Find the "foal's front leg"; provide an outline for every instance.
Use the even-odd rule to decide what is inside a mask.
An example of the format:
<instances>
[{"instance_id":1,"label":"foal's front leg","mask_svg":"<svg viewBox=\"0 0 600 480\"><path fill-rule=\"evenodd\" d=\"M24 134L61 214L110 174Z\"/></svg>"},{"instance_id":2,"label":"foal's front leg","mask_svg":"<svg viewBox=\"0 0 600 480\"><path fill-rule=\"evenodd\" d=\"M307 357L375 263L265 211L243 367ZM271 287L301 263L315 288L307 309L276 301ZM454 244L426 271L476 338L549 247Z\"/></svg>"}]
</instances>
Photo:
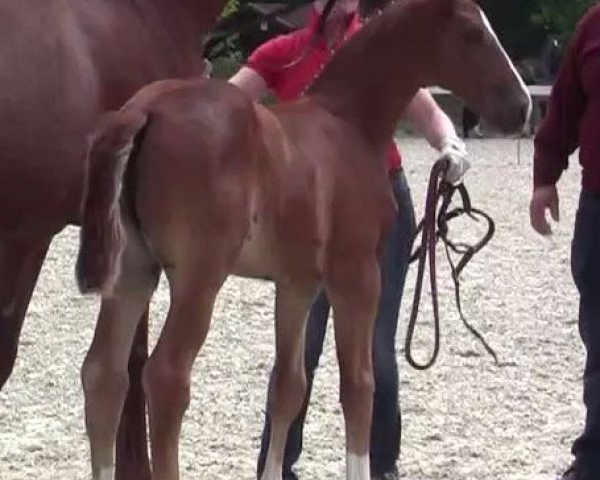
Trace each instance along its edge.
<instances>
[{"instance_id":1,"label":"foal's front leg","mask_svg":"<svg viewBox=\"0 0 600 480\"><path fill-rule=\"evenodd\" d=\"M282 474L284 453L289 427L300 411L306 394L306 377L304 363L304 346L306 319L315 288L296 285L283 282L277 285L275 310L276 356L271 390L269 394L269 407L272 419L270 441L263 474L260 480L282 480Z\"/></svg>"},{"instance_id":2,"label":"foal's front leg","mask_svg":"<svg viewBox=\"0 0 600 480\"><path fill-rule=\"evenodd\" d=\"M370 436L374 386L372 360L372 337L380 290L380 270L375 257L367 259L335 262L326 288L333 308L336 345L340 372L340 398L346 424L347 465L347 480L370 480L369 462Z\"/></svg>"}]
</instances>

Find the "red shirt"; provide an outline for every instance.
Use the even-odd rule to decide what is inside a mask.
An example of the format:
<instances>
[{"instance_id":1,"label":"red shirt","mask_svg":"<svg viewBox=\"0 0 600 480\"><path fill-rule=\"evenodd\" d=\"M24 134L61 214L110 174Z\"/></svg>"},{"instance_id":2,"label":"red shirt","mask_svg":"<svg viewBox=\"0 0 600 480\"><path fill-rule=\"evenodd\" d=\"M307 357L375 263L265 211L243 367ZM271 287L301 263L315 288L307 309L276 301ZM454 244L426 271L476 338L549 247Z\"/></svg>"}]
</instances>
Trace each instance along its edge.
<instances>
[{"instance_id":1,"label":"red shirt","mask_svg":"<svg viewBox=\"0 0 600 480\"><path fill-rule=\"evenodd\" d=\"M307 27L286 35L279 36L265 43L255 50L247 61L246 66L257 72L265 81L268 87L280 101L291 101L297 99L315 78L320 70L331 58L332 54L324 39L315 36L319 17L315 14ZM401 157L393 139L388 149L388 166L391 171L399 169L401 164ZM359 30L362 26L359 15L355 14L348 21L348 26L343 39L340 44ZM336 44L334 50L341 46Z\"/></svg>"},{"instance_id":2,"label":"red shirt","mask_svg":"<svg viewBox=\"0 0 600 480\"><path fill-rule=\"evenodd\" d=\"M549 100L548 112L535 138L534 169L534 186L554 185L568 165L568 157L579 147L579 159L583 169L582 185L585 190L600 193L600 5L592 6L579 23L560 69Z\"/></svg>"}]
</instances>

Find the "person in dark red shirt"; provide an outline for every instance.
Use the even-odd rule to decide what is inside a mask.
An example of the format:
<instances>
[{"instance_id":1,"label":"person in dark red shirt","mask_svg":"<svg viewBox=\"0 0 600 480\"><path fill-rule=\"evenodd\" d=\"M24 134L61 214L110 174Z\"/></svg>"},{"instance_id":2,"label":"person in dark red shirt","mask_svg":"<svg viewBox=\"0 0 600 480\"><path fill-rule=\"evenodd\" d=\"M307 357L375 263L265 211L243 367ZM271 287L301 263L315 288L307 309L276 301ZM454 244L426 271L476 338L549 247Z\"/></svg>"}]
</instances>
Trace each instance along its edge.
<instances>
[{"instance_id":1,"label":"person in dark red shirt","mask_svg":"<svg viewBox=\"0 0 600 480\"><path fill-rule=\"evenodd\" d=\"M371 475L374 480L393 480L398 478L397 463L400 448L401 422L398 398L398 373L395 346L395 339L401 298L409 262L411 244L415 231L415 215L409 188L401 164L401 157L394 142L390 139L388 162L392 187L399 208L389 237L382 267L382 291L375 326L373 350L375 387L370 456ZM269 91L280 101L290 101L300 97L342 43L361 28L361 20L357 12L358 0L338 0L321 32L319 28L320 14L324 6L324 0L317 0L315 14L307 27L287 35L279 36L264 44L251 54L247 62L230 80L256 101ZM446 179L453 183L459 182L469 166L465 145L457 136L452 122L438 106L427 90L420 90L408 107L405 115L427 139L431 146L451 158L451 166ZM305 358L308 390L302 410L289 431L283 466L283 480L297 480L292 468L300 456L302 445L302 431L310 396L314 375L323 346L330 306L325 293L321 292L313 304L307 324ZM267 413L258 464L258 477L262 475L270 434L270 419Z\"/></svg>"},{"instance_id":2,"label":"person in dark red shirt","mask_svg":"<svg viewBox=\"0 0 600 480\"><path fill-rule=\"evenodd\" d=\"M530 206L530 217L533 228L542 235L550 235L552 231L546 216L547 209L556 222L559 218L559 200L556 185L563 171L567 168L569 156L579 147L579 159L582 166L582 187L576 219L571 256L572 273L580 295L579 328L587 353L584 375L584 400L587 410L584 433L574 442L572 452L576 459L563 476L563 480L598 480L600 476L600 4L590 8L578 25L561 66L550 97L547 114L535 138L534 165L534 188Z\"/></svg>"}]
</instances>

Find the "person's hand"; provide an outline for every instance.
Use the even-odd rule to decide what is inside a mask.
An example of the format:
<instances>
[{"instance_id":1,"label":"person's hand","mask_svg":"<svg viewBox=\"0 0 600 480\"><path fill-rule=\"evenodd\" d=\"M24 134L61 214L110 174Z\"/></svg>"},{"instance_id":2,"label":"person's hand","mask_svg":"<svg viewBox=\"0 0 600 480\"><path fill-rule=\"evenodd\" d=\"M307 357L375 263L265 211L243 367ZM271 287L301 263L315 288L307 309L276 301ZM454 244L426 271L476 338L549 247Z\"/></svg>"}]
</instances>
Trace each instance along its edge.
<instances>
[{"instance_id":1,"label":"person's hand","mask_svg":"<svg viewBox=\"0 0 600 480\"><path fill-rule=\"evenodd\" d=\"M446 181L453 185L460 184L463 180L464 176L470 167L470 163L468 158L468 154L465 143L459 138L455 136L449 136L443 140L441 147L441 152L449 161L449 167L445 177Z\"/></svg>"},{"instance_id":2,"label":"person's hand","mask_svg":"<svg viewBox=\"0 0 600 480\"><path fill-rule=\"evenodd\" d=\"M548 185L535 188L530 203L530 221L531 225L535 231L542 235L547 236L552 234L552 229L546 218L546 210L550 210L551 216L555 222L559 222L559 199L557 189L555 185Z\"/></svg>"}]
</instances>

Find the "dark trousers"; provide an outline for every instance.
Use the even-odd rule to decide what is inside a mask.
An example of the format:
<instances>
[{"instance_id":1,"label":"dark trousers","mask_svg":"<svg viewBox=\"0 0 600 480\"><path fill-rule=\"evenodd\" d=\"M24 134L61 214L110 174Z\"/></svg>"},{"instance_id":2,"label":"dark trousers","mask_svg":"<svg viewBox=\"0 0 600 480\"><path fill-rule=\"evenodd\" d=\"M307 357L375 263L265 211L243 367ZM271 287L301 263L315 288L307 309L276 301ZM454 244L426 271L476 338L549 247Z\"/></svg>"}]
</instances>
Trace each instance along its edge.
<instances>
[{"instance_id":1,"label":"dark trousers","mask_svg":"<svg viewBox=\"0 0 600 480\"><path fill-rule=\"evenodd\" d=\"M409 188L404 173L400 170L392 179L392 186L398 207L398 212L388 238L386 249L381 267L382 287L378 313L375 322L373 352L374 379L375 387L370 457L372 475L380 475L395 470L400 450L401 426L401 417L398 396L398 372L395 345L395 340L400 304L409 262L411 243L416 228L414 210ZM298 480L292 468L301 455L303 430L315 372L322 352L330 306L325 293L321 292L316 298L309 315L306 333L305 363L308 387L304 403L300 413L293 423L289 432L284 457L283 480ZM262 475L270 438L270 418L267 410L258 463L258 478ZM270 388L273 375L268 383Z\"/></svg>"},{"instance_id":2,"label":"dark trousers","mask_svg":"<svg viewBox=\"0 0 600 480\"><path fill-rule=\"evenodd\" d=\"M584 433L574 442L572 451L576 458L577 471L585 478L595 479L600 478L600 193L595 194L583 191L581 195L576 221L574 237L572 245L572 273L580 295L579 316L579 331L587 353L584 375L584 402L587 410Z\"/></svg>"}]
</instances>

